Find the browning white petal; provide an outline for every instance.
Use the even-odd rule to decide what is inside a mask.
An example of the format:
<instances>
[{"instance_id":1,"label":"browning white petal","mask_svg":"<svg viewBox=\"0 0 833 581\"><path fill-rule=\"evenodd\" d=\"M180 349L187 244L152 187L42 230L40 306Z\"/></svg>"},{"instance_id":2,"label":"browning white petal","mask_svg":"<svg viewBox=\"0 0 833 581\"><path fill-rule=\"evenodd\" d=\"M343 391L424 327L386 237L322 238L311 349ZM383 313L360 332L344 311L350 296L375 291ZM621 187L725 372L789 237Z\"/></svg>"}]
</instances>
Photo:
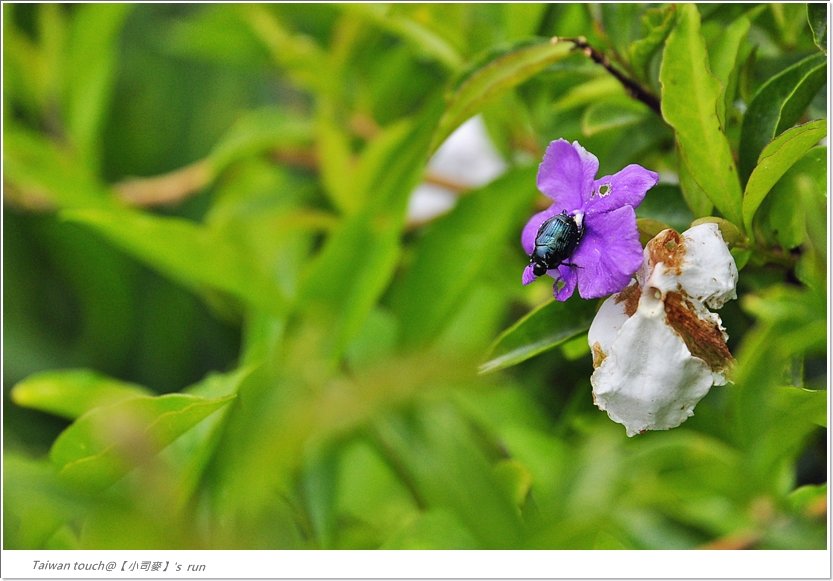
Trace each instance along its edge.
<instances>
[{"instance_id":1,"label":"browning white petal","mask_svg":"<svg viewBox=\"0 0 833 581\"><path fill-rule=\"evenodd\" d=\"M728 338L719 316L708 309L706 305L717 308L736 296L737 268L715 224L701 224L681 234L669 229L660 233L646 245L643 255L643 265L637 274L635 283L605 301L596 316L588 334L595 370L591 378L594 403L615 421L624 425L629 436L650 430L675 428L692 415L694 407L713 385L723 385L734 361L726 343Z\"/></svg>"}]
</instances>

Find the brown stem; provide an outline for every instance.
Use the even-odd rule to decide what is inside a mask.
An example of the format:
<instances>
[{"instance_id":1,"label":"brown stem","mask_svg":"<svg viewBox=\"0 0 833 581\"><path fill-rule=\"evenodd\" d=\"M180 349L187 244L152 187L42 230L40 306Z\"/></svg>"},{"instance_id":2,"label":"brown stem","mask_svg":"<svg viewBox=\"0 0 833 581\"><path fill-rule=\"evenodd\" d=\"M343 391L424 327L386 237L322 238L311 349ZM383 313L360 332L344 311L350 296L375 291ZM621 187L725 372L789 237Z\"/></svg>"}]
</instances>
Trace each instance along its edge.
<instances>
[{"instance_id":1,"label":"brown stem","mask_svg":"<svg viewBox=\"0 0 833 581\"><path fill-rule=\"evenodd\" d=\"M610 74L620 82L630 96L642 102L654 111L657 115L661 116L660 102L658 98L633 79L630 78L614 67L606 55L591 46L585 37L580 36L573 38L562 38L558 39L573 43L573 45L589 58L606 69Z\"/></svg>"},{"instance_id":2,"label":"brown stem","mask_svg":"<svg viewBox=\"0 0 833 581\"><path fill-rule=\"evenodd\" d=\"M207 160L201 160L187 166L162 175L143 178L132 178L113 185L120 199L131 205L144 207L149 206L170 205L181 201L204 188L210 181L212 177L212 170Z\"/></svg>"}]
</instances>

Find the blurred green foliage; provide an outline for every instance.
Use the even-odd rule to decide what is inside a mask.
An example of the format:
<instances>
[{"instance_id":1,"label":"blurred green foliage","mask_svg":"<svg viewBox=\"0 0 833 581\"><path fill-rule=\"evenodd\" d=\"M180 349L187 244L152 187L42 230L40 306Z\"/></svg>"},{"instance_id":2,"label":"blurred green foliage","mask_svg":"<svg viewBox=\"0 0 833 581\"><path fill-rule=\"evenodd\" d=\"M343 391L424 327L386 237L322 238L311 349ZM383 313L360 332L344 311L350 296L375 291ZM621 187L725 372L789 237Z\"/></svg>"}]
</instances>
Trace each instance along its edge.
<instances>
[{"instance_id":1,"label":"blurred green foliage","mask_svg":"<svg viewBox=\"0 0 833 581\"><path fill-rule=\"evenodd\" d=\"M825 548L826 539L826 148L816 145L825 135L826 6L794 4L511 4L4 5L4 548L737 548ZM522 288L519 232L538 201L534 172L548 141L575 138L600 158L600 176L637 162L663 176L638 211L643 236L710 216L723 218L741 271L737 301L721 312L738 362L733 385L714 389L681 428L630 438L591 404L591 360L584 336L597 305L587 301L554 302L545 283ZM447 136L477 113L510 169L486 186L455 187L455 208L427 222L411 219L407 203L416 185L435 179L425 165ZM608 70L573 48L578 36L610 62Z\"/></svg>"}]
</instances>

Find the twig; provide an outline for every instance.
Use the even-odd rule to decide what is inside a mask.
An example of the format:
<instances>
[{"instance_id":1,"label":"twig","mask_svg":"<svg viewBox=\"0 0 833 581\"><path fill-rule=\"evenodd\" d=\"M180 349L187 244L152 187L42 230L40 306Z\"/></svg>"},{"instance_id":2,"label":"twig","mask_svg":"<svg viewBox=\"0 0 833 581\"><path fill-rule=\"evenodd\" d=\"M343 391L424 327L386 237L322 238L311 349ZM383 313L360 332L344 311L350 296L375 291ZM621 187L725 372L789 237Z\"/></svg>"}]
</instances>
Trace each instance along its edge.
<instances>
[{"instance_id":1,"label":"twig","mask_svg":"<svg viewBox=\"0 0 833 581\"><path fill-rule=\"evenodd\" d=\"M630 78L613 66L607 56L591 46L585 37L580 36L573 38L557 38L560 40L571 42L578 49L589 58L604 68L615 78L620 82L630 96L642 102L654 111L657 115L661 116L660 102L658 98L633 79Z\"/></svg>"},{"instance_id":2,"label":"twig","mask_svg":"<svg viewBox=\"0 0 833 581\"><path fill-rule=\"evenodd\" d=\"M121 199L130 205L146 207L151 206L170 205L181 201L206 187L212 178L213 173L210 164L204 159L168 173L157 176L142 178L135 178L123 181L113 186Z\"/></svg>"}]
</instances>

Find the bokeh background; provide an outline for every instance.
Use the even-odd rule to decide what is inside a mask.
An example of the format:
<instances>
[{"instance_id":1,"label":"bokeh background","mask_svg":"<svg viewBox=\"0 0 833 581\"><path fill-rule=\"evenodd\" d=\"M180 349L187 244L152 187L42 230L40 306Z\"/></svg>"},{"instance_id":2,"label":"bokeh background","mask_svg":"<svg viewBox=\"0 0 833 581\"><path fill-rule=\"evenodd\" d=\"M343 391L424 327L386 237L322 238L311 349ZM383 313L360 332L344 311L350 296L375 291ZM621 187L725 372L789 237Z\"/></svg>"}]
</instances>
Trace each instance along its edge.
<instances>
[{"instance_id":1,"label":"bokeh background","mask_svg":"<svg viewBox=\"0 0 833 581\"><path fill-rule=\"evenodd\" d=\"M807 147L771 189L747 233L732 242L740 268L739 298L720 311L739 365L735 384L713 389L681 428L631 438L592 404L587 332L597 301L554 303L548 283L521 287L520 229L547 200L534 188L537 165L549 140L577 140L600 159L600 176L637 162L662 174L638 212L643 241L667 225L683 231L694 219L721 214L689 180L680 164L678 131L665 119L676 110L702 110L702 95L670 93L661 76L681 59L680 42L708 55L691 70L718 78L721 128L745 184L758 158L742 159L793 126L827 118L825 4L592 5L562 4L3 5L4 123L3 304L4 548L824 548L826 540L826 146ZM567 42L549 43L552 37L582 37L611 63L605 69ZM634 99L611 70L656 99ZM749 110L763 112L764 121L744 124Z\"/></svg>"}]
</instances>

